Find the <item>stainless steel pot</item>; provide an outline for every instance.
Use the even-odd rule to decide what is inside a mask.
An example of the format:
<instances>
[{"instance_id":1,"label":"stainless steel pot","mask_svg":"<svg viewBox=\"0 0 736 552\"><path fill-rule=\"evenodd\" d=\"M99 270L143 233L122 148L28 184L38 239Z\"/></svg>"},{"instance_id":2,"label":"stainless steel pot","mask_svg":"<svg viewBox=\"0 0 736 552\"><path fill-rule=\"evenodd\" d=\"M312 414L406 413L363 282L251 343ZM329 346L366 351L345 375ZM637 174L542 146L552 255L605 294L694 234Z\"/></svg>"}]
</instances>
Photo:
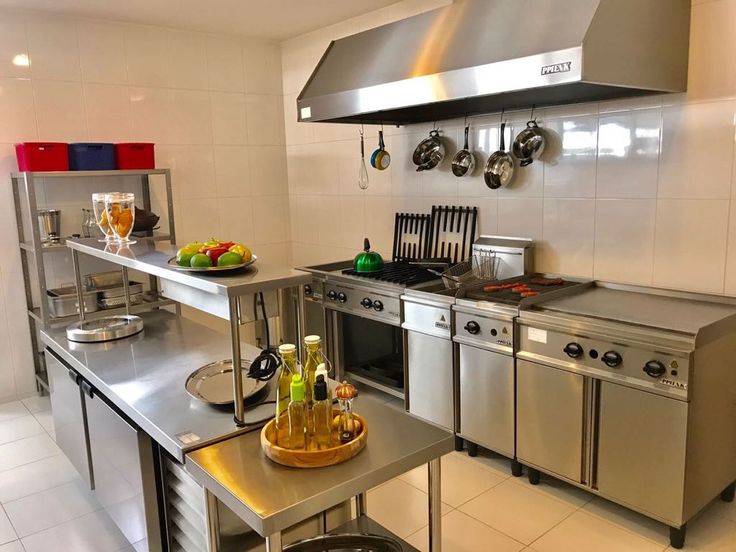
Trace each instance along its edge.
<instances>
[{"instance_id":1,"label":"stainless steel pot","mask_svg":"<svg viewBox=\"0 0 736 552\"><path fill-rule=\"evenodd\" d=\"M37 212L42 241L44 243L59 243L61 238L60 233L60 210L56 209L46 209L42 210L38 210Z\"/></svg>"},{"instance_id":2,"label":"stainless steel pot","mask_svg":"<svg viewBox=\"0 0 736 552\"><path fill-rule=\"evenodd\" d=\"M491 154L485 166L484 173L484 180L489 188L494 189L509 185L513 179L515 171L515 167L513 158L510 153L505 151L505 133L506 123L501 123L500 134L500 149Z\"/></svg>"},{"instance_id":3,"label":"stainless steel pot","mask_svg":"<svg viewBox=\"0 0 736 552\"><path fill-rule=\"evenodd\" d=\"M463 149L457 152L452 161L452 172L457 177L463 177L473 173L475 166L475 158L473 154L469 149L469 126L466 125L464 133L464 144Z\"/></svg>"},{"instance_id":4,"label":"stainless steel pot","mask_svg":"<svg viewBox=\"0 0 736 552\"><path fill-rule=\"evenodd\" d=\"M527 166L542 155L546 145L546 138L543 131L538 126L535 120L530 120L527 124L526 128L518 134L512 146L513 155L519 160L521 166Z\"/></svg>"},{"instance_id":5,"label":"stainless steel pot","mask_svg":"<svg viewBox=\"0 0 736 552\"><path fill-rule=\"evenodd\" d=\"M284 547L284 552L400 552L404 549L396 540L388 537L370 534L364 534L357 533L353 534L340 534L324 535L303 540Z\"/></svg>"},{"instance_id":6,"label":"stainless steel pot","mask_svg":"<svg viewBox=\"0 0 736 552\"><path fill-rule=\"evenodd\" d=\"M431 170L438 166L443 161L445 154L445 149L440 137L439 131L435 129L429 133L429 137L423 140L416 148L412 157L413 162L417 167L417 171Z\"/></svg>"}]
</instances>

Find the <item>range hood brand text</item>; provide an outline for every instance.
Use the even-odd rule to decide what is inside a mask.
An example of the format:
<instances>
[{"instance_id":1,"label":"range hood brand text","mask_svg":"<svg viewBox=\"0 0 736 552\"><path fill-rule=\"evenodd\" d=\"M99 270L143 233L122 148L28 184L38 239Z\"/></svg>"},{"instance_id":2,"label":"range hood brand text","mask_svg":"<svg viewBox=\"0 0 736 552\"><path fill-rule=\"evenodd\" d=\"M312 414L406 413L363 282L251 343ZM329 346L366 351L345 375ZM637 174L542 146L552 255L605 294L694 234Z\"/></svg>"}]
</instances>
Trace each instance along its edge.
<instances>
[{"instance_id":1,"label":"range hood brand text","mask_svg":"<svg viewBox=\"0 0 736 552\"><path fill-rule=\"evenodd\" d=\"M541 75L543 76L553 74L566 72L570 72L572 63L571 61L566 62L544 66L541 69Z\"/></svg>"}]
</instances>

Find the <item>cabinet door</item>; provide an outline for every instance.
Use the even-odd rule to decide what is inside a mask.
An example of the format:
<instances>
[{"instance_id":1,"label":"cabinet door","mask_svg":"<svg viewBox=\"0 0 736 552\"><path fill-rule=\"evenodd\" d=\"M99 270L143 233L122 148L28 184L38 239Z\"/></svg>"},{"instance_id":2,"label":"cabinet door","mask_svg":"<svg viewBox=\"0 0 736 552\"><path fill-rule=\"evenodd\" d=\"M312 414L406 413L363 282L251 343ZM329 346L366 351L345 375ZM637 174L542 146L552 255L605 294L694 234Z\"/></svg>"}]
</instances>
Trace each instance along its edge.
<instances>
[{"instance_id":1,"label":"cabinet door","mask_svg":"<svg viewBox=\"0 0 736 552\"><path fill-rule=\"evenodd\" d=\"M522 462L527 462L573 481L582 482L583 437L584 417L584 376L518 359L517 364L517 457Z\"/></svg>"},{"instance_id":2,"label":"cabinet door","mask_svg":"<svg viewBox=\"0 0 736 552\"><path fill-rule=\"evenodd\" d=\"M514 361L513 357L465 345L459 345L459 358L460 390L459 394L460 408L459 430L461 435L470 441L511 457L514 455Z\"/></svg>"},{"instance_id":3,"label":"cabinet door","mask_svg":"<svg viewBox=\"0 0 736 552\"><path fill-rule=\"evenodd\" d=\"M597 488L604 495L644 511L652 513L676 525L682 524L687 417L687 402L680 401L606 382L601 382L597 461Z\"/></svg>"},{"instance_id":4,"label":"cabinet door","mask_svg":"<svg viewBox=\"0 0 736 552\"><path fill-rule=\"evenodd\" d=\"M57 444L65 454L84 480L92 487L92 473L90 464L84 402L78 381L79 376L76 372L70 369L47 350L45 354L45 359L49 381L51 406Z\"/></svg>"},{"instance_id":5,"label":"cabinet door","mask_svg":"<svg viewBox=\"0 0 736 552\"><path fill-rule=\"evenodd\" d=\"M454 389L452 341L411 331L407 335L408 378L409 410L412 414L444 427L450 431L454 431Z\"/></svg>"},{"instance_id":6,"label":"cabinet door","mask_svg":"<svg viewBox=\"0 0 736 552\"><path fill-rule=\"evenodd\" d=\"M144 490L155 498L156 489L154 480L144 482L142 477L149 475L145 468L154 461L149 437L132 426L118 414L95 392L92 398L86 398L89 421L89 430L92 462L95 472L95 496L131 544L148 538L150 545L158 541L148 535L149 527L157 527L157 521L153 520L147 523ZM155 513L149 507L149 514Z\"/></svg>"}]
</instances>

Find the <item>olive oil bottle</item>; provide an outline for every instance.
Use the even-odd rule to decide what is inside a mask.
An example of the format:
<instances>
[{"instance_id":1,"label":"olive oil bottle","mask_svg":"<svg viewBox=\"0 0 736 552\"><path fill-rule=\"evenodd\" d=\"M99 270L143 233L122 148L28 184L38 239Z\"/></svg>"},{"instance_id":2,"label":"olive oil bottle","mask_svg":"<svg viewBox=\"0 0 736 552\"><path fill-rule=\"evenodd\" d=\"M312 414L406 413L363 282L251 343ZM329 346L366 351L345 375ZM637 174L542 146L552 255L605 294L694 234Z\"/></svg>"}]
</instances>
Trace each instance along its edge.
<instances>
[{"instance_id":1,"label":"olive oil bottle","mask_svg":"<svg viewBox=\"0 0 736 552\"><path fill-rule=\"evenodd\" d=\"M292 344L283 344L279 346L278 351L282 362L278 380L276 403L276 415L277 445L288 448L289 444L288 409L291 398L290 388L293 374L298 374L296 346Z\"/></svg>"},{"instance_id":2,"label":"olive oil bottle","mask_svg":"<svg viewBox=\"0 0 736 552\"><path fill-rule=\"evenodd\" d=\"M296 450L301 450L306 448L306 414L305 391L305 384L300 374L293 374L290 387L291 401L288 408L288 414L289 436L290 448Z\"/></svg>"}]
</instances>

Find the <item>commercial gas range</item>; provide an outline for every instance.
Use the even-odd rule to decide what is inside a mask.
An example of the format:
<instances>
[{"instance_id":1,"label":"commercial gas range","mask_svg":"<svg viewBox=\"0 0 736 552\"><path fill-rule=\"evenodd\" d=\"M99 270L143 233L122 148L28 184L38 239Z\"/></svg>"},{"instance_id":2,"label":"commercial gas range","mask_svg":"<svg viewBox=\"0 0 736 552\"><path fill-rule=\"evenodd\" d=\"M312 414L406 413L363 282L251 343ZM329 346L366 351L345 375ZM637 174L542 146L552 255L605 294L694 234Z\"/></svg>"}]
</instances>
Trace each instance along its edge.
<instances>
[{"instance_id":1,"label":"commercial gas range","mask_svg":"<svg viewBox=\"0 0 736 552\"><path fill-rule=\"evenodd\" d=\"M545 301L521 310L518 320L517 385L517 458L531 469L528 476L534 485L539 482L539 471L549 473L669 525L671 545L677 549L684 545L686 523L720 493L724 500L733 500L736 470L736 302L720 297L598 283L579 293Z\"/></svg>"}]
</instances>

